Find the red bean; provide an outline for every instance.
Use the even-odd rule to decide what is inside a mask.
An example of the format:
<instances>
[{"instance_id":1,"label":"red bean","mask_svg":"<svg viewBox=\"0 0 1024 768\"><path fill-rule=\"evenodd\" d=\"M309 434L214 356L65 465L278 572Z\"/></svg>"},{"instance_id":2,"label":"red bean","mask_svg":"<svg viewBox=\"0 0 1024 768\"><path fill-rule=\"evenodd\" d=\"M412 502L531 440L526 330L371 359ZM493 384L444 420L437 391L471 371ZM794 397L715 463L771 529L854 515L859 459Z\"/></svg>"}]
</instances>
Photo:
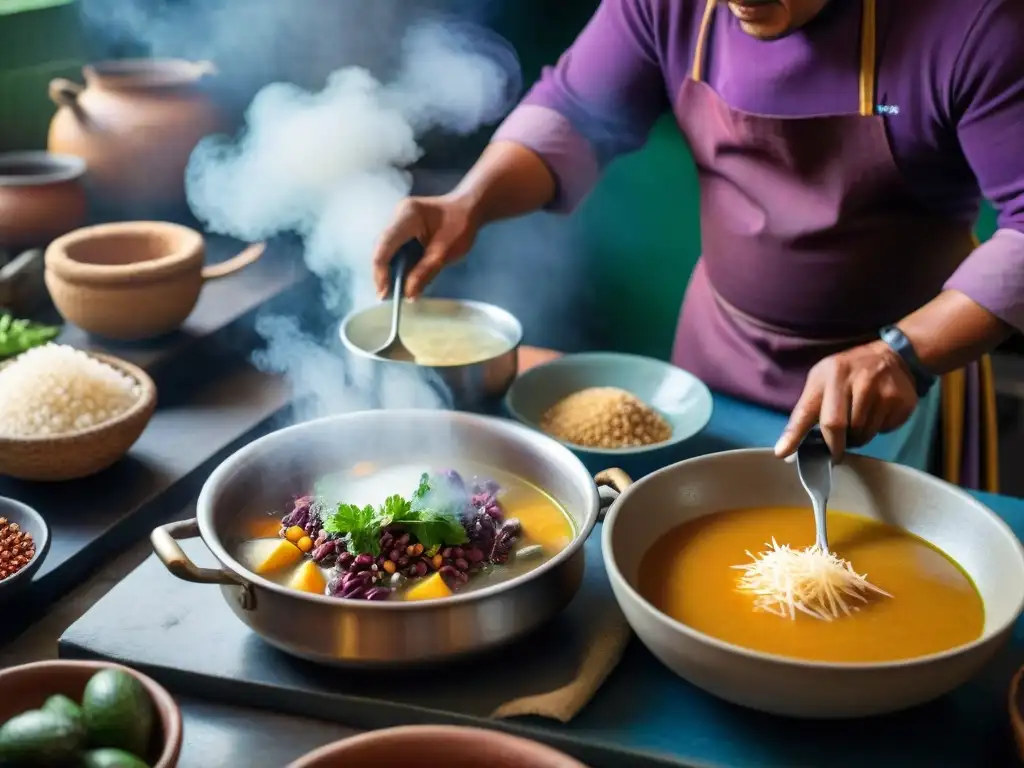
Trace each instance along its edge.
<instances>
[{"instance_id":1,"label":"red bean","mask_svg":"<svg viewBox=\"0 0 1024 768\"><path fill-rule=\"evenodd\" d=\"M455 567L460 571L469 571L469 564L466 560L462 558L457 558L454 562Z\"/></svg>"},{"instance_id":2,"label":"red bean","mask_svg":"<svg viewBox=\"0 0 1024 768\"><path fill-rule=\"evenodd\" d=\"M355 559L353 565L358 568L363 569L369 568L373 563L374 561L372 556L368 554L359 554Z\"/></svg>"},{"instance_id":3,"label":"red bean","mask_svg":"<svg viewBox=\"0 0 1024 768\"><path fill-rule=\"evenodd\" d=\"M475 564L482 562L484 558L484 553L479 548L473 547L474 548L467 549L465 554L466 558L470 563Z\"/></svg>"},{"instance_id":4,"label":"red bean","mask_svg":"<svg viewBox=\"0 0 1024 768\"><path fill-rule=\"evenodd\" d=\"M415 564L415 572L417 577L421 577L425 576L428 570L428 565L423 561L421 560Z\"/></svg>"}]
</instances>

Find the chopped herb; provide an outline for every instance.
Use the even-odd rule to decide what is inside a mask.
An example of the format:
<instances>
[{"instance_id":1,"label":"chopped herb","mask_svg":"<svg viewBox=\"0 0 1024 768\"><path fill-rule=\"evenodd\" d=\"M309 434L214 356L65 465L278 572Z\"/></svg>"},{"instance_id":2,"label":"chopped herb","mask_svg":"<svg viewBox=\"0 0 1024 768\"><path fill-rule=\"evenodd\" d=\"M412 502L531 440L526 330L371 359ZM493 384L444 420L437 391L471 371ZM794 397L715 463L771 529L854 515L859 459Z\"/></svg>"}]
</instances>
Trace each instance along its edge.
<instances>
[{"instance_id":1,"label":"chopped herb","mask_svg":"<svg viewBox=\"0 0 1024 768\"><path fill-rule=\"evenodd\" d=\"M21 319L16 319L8 313L0 313L0 359L12 357L30 349L48 343L58 336L60 332L60 327L40 325Z\"/></svg>"},{"instance_id":2,"label":"chopped herb","mask_svg":"<svg viewBox=\"0 0 1024 768\"><path fill-rule=\"evenodd\" d=\"M413 500L423 500L431 490L428 473L423 473L420 478L418 488L413 492Z\"/></svg>"},{"instance_id":3,"label":"chopped herb","mask_svg":"<svg viewBox=\"0 0 1024 768\"><path fill-rule=\"evenodd\" d=\"M393 526L400 527L416 537L426 550L435 552L443 546L455 546L465 543L468 538L454 505L445 505L439 508L427 505L427 497L431 489L428 475L424 474L410 501L397 494L389 496L381 506L376 509L369 505L364 507L348 504L339 504L335 512L323 515L323 526L328 534L344 537L351 553L366 553L376 556L380 554L379 540L384 529Z\"/></svg>"},{"instance_id":4,"label":"chopped herb","mask_svg":"<svg viewBox=\"0 0 1024 768\"><path fill-rule=\"evenodd\" d=\"M376 520L377 514L371 505L360 507L350 504L339 504L335 512L324 517L323 528L329 534L343 536L346 540L350 551L357 553L379 554L379 535L381 529Z\"/></svg>"}]
</instances>

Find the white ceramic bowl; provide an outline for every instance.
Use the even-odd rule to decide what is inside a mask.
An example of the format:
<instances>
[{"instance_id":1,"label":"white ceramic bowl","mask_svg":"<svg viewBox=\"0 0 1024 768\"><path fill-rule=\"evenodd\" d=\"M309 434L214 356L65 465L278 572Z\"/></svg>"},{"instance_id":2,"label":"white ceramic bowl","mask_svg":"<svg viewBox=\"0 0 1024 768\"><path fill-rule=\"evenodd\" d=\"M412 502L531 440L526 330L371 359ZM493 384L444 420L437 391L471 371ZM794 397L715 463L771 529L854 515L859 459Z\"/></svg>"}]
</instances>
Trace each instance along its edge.
<instances>
[{"instance_id":1,"label":"white ceramic bowl","mask_svg":"<svg viewBox=\"0 0 1024 768\"><path fill-rule=\"evenodd\" d=\"M914 469L853 455L835 470L830 507L879 519L912 532L943 550L972 577L985 605L985 625L980 639L944 652L894 663L836 663L805 661L759 652L718 640L666 616L640 595L636 587L640 562L650 546L672 527L701 516L741 507L810 506L793 466L775 458L769 449L751 449L712 454L671 465L636 482L614 502L603 526L603 555L615 596L632 628L654 655L679 676L724 700L778 715L814 718L862 717L900 710L937 698L968 680L1008 638L1024 607L1024 548L1007 525L990 510L960 489Z\"/></svg>"}]
</instances>

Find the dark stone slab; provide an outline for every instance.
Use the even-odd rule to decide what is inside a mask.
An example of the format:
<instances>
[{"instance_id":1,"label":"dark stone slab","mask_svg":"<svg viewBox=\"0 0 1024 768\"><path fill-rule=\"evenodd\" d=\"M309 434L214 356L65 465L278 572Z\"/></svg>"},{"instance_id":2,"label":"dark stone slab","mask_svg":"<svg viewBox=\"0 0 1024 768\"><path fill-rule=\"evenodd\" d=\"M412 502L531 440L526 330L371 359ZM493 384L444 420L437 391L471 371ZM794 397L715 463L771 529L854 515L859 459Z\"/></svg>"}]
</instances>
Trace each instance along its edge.
<instances>
[{"instance_id":1,"label":"dark stone slab","mask_svg":"<svg viewBox=\"0 0 1024 768\"><path fill-rule=\"evenodd\" d=\"M51 549L28 590L4 608L11 619L0 622L0 640L17 634L48 605L81 582L111 555L147 533L157 521L181 508L196 491L206 472L238 445L273 426L272 417L286 408L288 396L279 378L256 371L247 360L260 341L253 327L257 311L294 305L296 297L317 289L304 268L296 244L283 240L274 244L262 260L237 274L207 285L194 311L180 331L157 340L135 344L120 344L92 337L68 324L58 341L91 351L105 352L130 361L147 370L158 385L158 408L147 429L126 457L106 471L86 479L64 483L28 483L0 476L0 494L33 506L45 517L52 531ZM234 254L241 245L224 238L209 238L208 262L215 263Z\"/></svg>"},{"instance_id":2,"label":"dark stone slab","mask_svg":"<svg viewBox=\"0 0 1024 768\"><path fill-rule=\"evenodd\" d=\"M280 380L245 365L227 371L215 382L194 391L187 406L160 409L128 456L103 473L83 480L57 484L24 483L8 479L0 482L0 494L18 499L40 511L51 527L51 548L32 582L13 602L2 605L5 618L0 623L0 641L12 638L43 613L49 605L83 582L94 571L171 515L196 494L206 476L224 457L242 445L290 420L288 392Z\"/></svg>"},{"instance_id":3,"label":"dark stone slab","mask_svg":"<svg viewBox=\"0 0 1024 768\"><path fill-rule=\"evenodd\" d=\"M535 637L501 653L419 672L369 674L326 669L290 658L266 645L235 618L216 589L177 582L154 557L144 563L63 635L58 649L63 657L111 659L143 669L178 693L228 705L256 707L289 715L332 720L358 729L427 722L474 724L506 730L552 744L598 767L708 765L754 768L837 768L943 766L988 768L1015 764L1005 702L1010 677L1024 656L1024 620L1018 626L1009 646L971 682L935 703L893 716L853 721L798 721L763 715L716 700L668 672L636 640L592 702L567 726L532 718L503 721L489 720L489 713L505 698L554 689L575 672L582 636L613 601L595 536L587 543L588 565L584 588L569 609ZM980 493L979 497L1017 530L1024 531L1024 503ZM213 565L212 558L199 541L185 542L190 555L202 564Z\"/></svg>"}]
</instances>

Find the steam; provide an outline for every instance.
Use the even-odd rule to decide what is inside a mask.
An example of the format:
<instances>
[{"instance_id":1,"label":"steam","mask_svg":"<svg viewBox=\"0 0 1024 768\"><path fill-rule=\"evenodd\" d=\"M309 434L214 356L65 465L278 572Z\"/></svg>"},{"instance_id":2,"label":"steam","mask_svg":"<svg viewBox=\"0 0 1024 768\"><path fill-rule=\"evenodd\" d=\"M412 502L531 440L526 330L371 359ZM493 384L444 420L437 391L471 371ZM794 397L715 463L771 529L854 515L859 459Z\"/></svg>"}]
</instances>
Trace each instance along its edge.
<instances>
[{"instance_id":1,"label":"steam","mask_svg":"<svg viewBox=\"0 0 1024 768\"><path fill-rule=\"evenodd\" d=\"M464 135L502 116L518 83L518 70L510 69L508 49L474 27L433 22L413 25L402 40L400 62L394 77L384 83L365 68L351 67L333 72L318 93L280 82L264 87L256 96L245 114L245 128L237 139L210 137L194 151L185 178L190 206L209 230L250 241L263 240L286 231L302 236L307 267L322 279L324 305L335 318L375 300L370 277L370 257L374 244L399 203L411 191L412 177L405 169L422 155L417 137L435 129ZM388 373L386 381L374 381L362 361L352 360L342 352L331 328L323 340L303 332L295 318L263 317L256 327L268 343L255 362L288 377L298 396L313 404L307 416L381 405L404 407L443 406L443 398L406 368Z\"/></svg>"}]
</instances>

